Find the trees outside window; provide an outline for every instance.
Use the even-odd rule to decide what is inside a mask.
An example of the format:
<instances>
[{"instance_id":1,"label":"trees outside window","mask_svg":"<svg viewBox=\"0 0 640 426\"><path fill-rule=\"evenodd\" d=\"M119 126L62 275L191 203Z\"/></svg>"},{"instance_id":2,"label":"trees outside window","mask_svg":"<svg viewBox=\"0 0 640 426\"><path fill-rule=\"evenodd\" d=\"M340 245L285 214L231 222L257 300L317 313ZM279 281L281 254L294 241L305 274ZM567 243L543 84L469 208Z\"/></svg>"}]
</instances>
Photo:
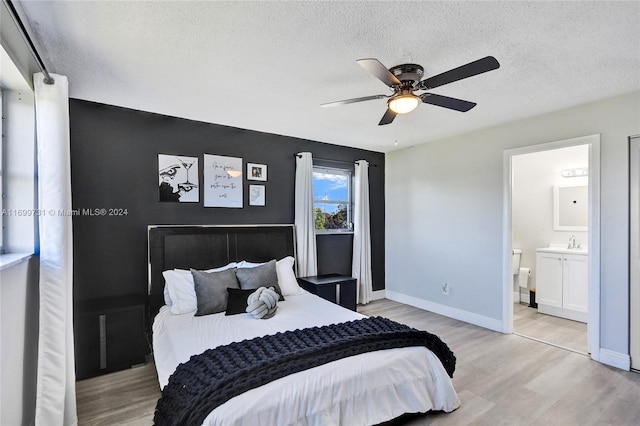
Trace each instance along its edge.
<instances>
[{"instance_id":1,"label":"trees outside window","mask_svg":"<svg viewBox=\"0 0 640 426\"><path fill-rule=\"evenodd\" d=\"M348 231L352 231L351 216L351 208L352 204L351 199L351 181L352 175L350 170L315 166L313 174L314 196L315 228L317 232L325 232Z\"/></svg>"}]
</instances>

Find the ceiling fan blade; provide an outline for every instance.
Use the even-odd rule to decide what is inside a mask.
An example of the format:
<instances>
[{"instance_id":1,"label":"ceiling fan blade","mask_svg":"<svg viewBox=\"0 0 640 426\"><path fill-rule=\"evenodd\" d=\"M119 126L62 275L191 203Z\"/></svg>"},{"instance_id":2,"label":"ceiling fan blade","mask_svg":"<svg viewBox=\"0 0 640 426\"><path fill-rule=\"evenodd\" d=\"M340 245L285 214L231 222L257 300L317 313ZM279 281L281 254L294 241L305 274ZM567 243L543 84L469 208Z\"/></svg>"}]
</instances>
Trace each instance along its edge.
<instances>
[{"instance_id":1,"label":"ceiling fan blade","mask_svg":"<svg viewBox=\"0 0 640 426\"><path fill-rule=\"evenodd\" d=\"M426 103L450 109L456 110L462 112L466 112L468 111L477 105L476 103L454 98L444 96L430 93L425 93L419 96L425 104Z\"/></svg>"},{"instance_id":2,"label":"ceiling fan blade","mask_svg":"<svg viewBox=\"0 0 640 426\"><path fill-rule=\"evenodd\" d=\"M356 61L357 63L370 73L372 74L388 86L399 85L402 83L380 62L374 58L366 58L364 59L360 59Z\"/></svg>"},{"instance_id":3,"label":"ceiling fan blade","mask_svg":"<svg viewBox=\"0 0 640 426\"><path fill-rule=\"evenodd\" d=\"M324 107L330 107L348 104L353 103L366 101L378 99L383 99L389 97L385 95L371 95L373 96L368 96L364 97L348 99L344 100L327 103L322 104L319 106Z\"/></svg>"},{"instance_id":4,"label":"ceiling fan blade","mask_svg":"<svg viewBox=\"0 0 640 426\"><path fill-rule=\"evenodd\" d=\"M420 89L426 90L467 78L499 68L500 66L499 62L492 56L489 56L475 61L440 74L423 80L419 84Z\"/></svg>"},{"instance_id":5,"label":"ceiling fan blade","mask_svg":"<svg viewBox=\"0 0 640 426\"><path fill-rule=\"evenodd\" d=\"M380 121L378 125L383 125L390 124L395 118L397 114L390 109L388 107L387 110Z\"/></svg>"}]
</instances>

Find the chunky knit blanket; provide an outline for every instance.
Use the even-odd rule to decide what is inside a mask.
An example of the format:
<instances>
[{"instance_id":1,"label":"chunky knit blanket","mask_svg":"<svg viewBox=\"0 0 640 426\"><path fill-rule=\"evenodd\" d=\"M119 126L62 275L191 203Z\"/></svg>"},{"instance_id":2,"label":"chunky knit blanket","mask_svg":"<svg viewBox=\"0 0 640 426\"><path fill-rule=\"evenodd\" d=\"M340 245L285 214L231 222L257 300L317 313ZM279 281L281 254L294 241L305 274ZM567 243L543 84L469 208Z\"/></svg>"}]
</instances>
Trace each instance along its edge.
<instances>
[{"instance_id":1,"label":"chunky knit blanket","mask_svg":"<svg viewBox=\"0 0 640 426\"><path fill-rule=\"evenodd\" d=\"M343 323L284 332L225 345L191 357L189 361L178 366L163 390L155 411L154 421L155 425L201 425L208 414L219 405L244 392L285 376L343 358L372 351L413 346L425 346L439 358L448 374L452 377L455 369L455 357L446 344L435 335L409 327L381 317L372 317Z\"/></svg>"}]
</instances>

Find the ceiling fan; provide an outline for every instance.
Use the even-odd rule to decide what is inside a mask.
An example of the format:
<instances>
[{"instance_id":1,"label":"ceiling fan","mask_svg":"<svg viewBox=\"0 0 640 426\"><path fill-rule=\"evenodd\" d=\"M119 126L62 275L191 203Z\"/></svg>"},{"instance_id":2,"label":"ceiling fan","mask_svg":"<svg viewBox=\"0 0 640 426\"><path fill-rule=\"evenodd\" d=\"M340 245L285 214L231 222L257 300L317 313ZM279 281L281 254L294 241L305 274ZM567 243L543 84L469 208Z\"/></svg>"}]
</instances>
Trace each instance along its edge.
<instances>
[{"instance_id":1,"label":"ceiling fan","mask_svg":"<svg viewBox=\"0 0 640 426\"><path fill-rule=\"evenodd\" d=\"M403 64L387 69L381 62L374 58L358 59L357 63L384 83L394 92L390 95L375 95L338 101L322 104L322 108L372 100L388 98L387 103L387 110L378 125L385 125L391 123L397 115L413 111L421 102L459 111L464 113L475 107L476 103L431 93L414 94L415 91L428 90L450 83L467 78L499 68L500 64L494 57L488 56L432 77L421 80L424 74L424 68L417 64Z\"/></svg>"}]
</instances>

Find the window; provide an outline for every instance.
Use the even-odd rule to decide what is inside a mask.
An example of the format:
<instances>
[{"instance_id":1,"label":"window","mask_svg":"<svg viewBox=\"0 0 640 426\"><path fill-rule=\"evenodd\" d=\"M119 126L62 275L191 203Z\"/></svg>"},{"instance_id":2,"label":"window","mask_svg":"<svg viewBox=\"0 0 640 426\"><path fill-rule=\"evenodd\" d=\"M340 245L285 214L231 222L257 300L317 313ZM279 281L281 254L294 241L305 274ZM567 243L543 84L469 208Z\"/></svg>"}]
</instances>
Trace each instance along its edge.
<instances>
[{"instance_id":1,"label":"window","mask_svg":"<svg viewBox=\"0 0 640 426\"><path fill-rule=\"evenodd\" d=\"M2 194L0 205L2 232L0 232L0 269L12 264L18 255L25 257L35 252L37 217L35 189L36 184L35 155L35 116L33 91L3 47L0 46L0 61L2 65L0 72L0 97L2 121L0 127L2 135L0 147L0 187Z\"/></svg>"},{"instance_id":2,"label":"window","mask_svg":"<svg viewBox=\"0 0 640 426\"><path fill-rule=\"evenodd\" d=\"M322 233L345 232L352 231L352 215L351 188L352 172L347 169L341 169L318 166L314 166L313 173L315 224L316 232Z\"/></svg>"}]
</instances>

